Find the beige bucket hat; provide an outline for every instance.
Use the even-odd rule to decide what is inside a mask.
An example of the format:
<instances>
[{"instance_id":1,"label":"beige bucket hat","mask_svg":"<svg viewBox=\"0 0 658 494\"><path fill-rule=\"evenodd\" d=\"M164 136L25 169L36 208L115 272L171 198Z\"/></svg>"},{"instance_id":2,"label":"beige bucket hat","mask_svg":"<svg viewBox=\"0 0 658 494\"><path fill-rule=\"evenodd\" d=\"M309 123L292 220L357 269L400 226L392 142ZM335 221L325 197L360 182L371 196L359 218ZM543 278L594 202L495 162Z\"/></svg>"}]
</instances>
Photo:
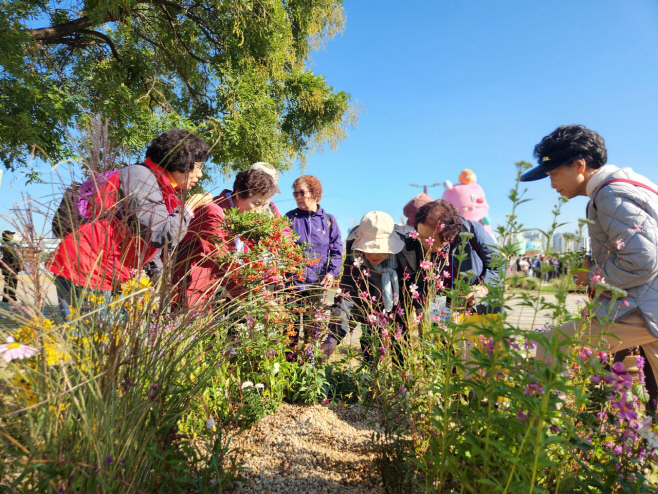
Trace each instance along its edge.
<instances>
[{"instance_id":1,"label":"beige bucket hat","mask_svg":"<svg viewBox=\"0 0 658 494\"><path fill-rule=\"evenodd\" d=\"M256 162L250 166L249 170L260 171L268 175L273 179L276 190L276 194L281 192L278 186L278 182L279 176L278 171L274 167L274 166L266 162Z\"/></svg>"},{"instance_id":2,"label":"beige bucket hat","mask_svg":"<svg viewBox=\"0 0 658 494\"><path fill-rule=\"evenodd\" d=\"M382 253L397 254L403 249L405 244L394 230L395 225L391 216L385 212L377 211L372 211L364 215L361 220L358 229L357 237L352 246L353 250L357 250L366 253Z\"/></svg>"}]
</instances>

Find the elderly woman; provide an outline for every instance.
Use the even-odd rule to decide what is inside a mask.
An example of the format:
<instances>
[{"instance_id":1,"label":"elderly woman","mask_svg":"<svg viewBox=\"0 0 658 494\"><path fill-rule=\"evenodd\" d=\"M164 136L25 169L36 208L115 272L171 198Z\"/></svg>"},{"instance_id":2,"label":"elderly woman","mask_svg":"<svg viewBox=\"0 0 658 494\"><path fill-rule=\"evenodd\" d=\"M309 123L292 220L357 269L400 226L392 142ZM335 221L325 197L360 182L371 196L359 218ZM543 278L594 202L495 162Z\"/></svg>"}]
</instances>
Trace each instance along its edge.
<instances>
[{"instance_id":1,"label":"elderly woman","mask_svg":"<svg viewBox=\"0 0 658 494\"><path fill-rule=\"evenodd\" d=\"M176 303L179 308L199 308L212 301L218 291L223 288L226 296L232 299L240 296L243 292L242 286L234 280L227 278L228 267L217 260L237 247L234 237L230 239L222 227L226 209L237 208L240 213L248 211L263 211L277 217L281 216L275 205L269 200L278 190L278 173L269 163L259 162L251 166L248 170L237 173L232 190L225 189L208 204L199 209L180 245L172 281L177 285L178 298Z\"/></svg>"},{"instance_id":2,"label":"elderly woman","mask_svg":"<svg viewBox=\"0 0 658 494\"><path fill-rule=\"evenodd\" d=\"M300 246L305 243L309 246L305 253L308 259L320 261L306 266L303 278L294 281L299 289L316 287L327 288L331 287L341 268L343 251L340 230L334 217L326 212L319 204L322 196L322 187L320 182L314 175L305 175L298 178L293 184L293 195L297 205L296 209L290 211L285 215L292 221L292 228L299 237L297 242Z\"/></svg>"},{"instance_id":3,"label":"elderly woman","mask_svg":"<svg viewBox=\"0 0 658 494\"><path fill-rule=\"evenodd\" d=\"M395 313L395 321L400 325L401 331L406 333L405 321L398 311L405 285L409 288L417 278L418 267L423 258L423 252L419 242L414 237L414 229L408 226L395 225L390 215L379 211L372 211L363 216L358 227L350 233L346 243L347 255L340 283L341 295L337 300L338 321L330 325L331 334L320 349L327 356L331 355L340 341L348 333L350 322L362 324L365 336L369 331L369 326L375 324L374 313ZM369 348L362 339L362 349L369 359Z\"/></svg>"},{"instance_id":4,"label":"elderly woman","mask_svg":"<svg viewBox=\"0 0 658 494\"><path fill-rule=\"evenodd\" d=\"M436 258L440 255L447 259L446 266L447 275L442 280L447 288L453 287L455 279L469 271L473 275L467 280L471 290L465 297L464 302L469 306L473 306L478 313L497 312L501 309L476 303L489 292L487 286L499 285L505 274L494 264L494 256L500 252L495 247L495 243L479 222L468 221L462 217L454 206L444 200L429 202L421 207L416 214L416 228L420 242L429 254L429 261L442 262ZM462 262L454 257L462 251L467 256ZM463 238L459 233L470 233L472 238ZM425 280L421 279L418 284L424 284Z\"/></svg>"},{"instance_id":5,"label":"elderly woman","mask_svg":"<svg viewBox=\"0 0 658 494\"><path fill-rule=\"evenodd\" d=\"M153 260L158 260L160 251L175 246L184 235L197 209L212 200L210 194L187 194L202 177L204 163L209 157L209 146L199 137L186 131L174 129L167 131L152 141L146 151L145 162L105 174L90 184L92 190L84 199L89 220L66 235L50 258L47 266L54 276L62 316L70 315L69 304L83 300L87 291L111 295L136 272L146 268ZM152 272L162 268L160 263Z\"/></svg>"}]
</instances>

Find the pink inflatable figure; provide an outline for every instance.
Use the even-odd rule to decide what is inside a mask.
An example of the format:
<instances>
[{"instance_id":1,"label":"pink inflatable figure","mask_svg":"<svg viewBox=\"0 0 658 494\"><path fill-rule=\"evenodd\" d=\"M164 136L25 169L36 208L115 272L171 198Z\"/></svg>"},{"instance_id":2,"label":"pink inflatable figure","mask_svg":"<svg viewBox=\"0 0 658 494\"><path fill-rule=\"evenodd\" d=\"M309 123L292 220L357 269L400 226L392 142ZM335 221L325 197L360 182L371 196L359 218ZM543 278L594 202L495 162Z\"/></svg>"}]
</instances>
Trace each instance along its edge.
<instances>
[{"instance_id":1,"label":"pink inflatable figure","mask_svg":"<svg viewBox=\"0 0 658 494\"><path fill-rule=\"evenodd\" d=\"M493 232L488 215L488 211L489 207L482 187L476 183L476 175L471 169L463 169L459 176L459 183L454 185L449 182L445 182L446 189L443 194L442 198L457 208L464 218L470 221L476 221L481 223L486 231L493 237Z\"/></svg>"}]
</instances>

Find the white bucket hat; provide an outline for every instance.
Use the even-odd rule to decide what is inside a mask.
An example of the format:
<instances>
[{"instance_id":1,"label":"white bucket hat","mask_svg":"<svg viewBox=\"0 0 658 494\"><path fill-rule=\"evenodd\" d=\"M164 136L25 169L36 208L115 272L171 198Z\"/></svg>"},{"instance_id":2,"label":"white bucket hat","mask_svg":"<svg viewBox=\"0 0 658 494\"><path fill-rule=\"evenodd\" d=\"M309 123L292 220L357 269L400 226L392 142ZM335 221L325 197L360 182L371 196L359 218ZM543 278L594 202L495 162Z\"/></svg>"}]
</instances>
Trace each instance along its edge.
<instances>
[{"instance_id":1,"label":"white bucket hat","mask_svg":"<svg viewBox=\"0 0 658 494\"><path fill-rule=\"evenodd\" d=\"M385 212L377 211L372 211L364 215L361 220L358 229L357 237L353 244L353 250L357 250L366 253L380 253L397 254L403 249L405 244L394 230L395 225L391 216Z\"/></svg>"},{"instance_id":2,"label":"white bucket hat","mask_svg":"<svg viewBox=\"0 0 658 494\"><path fill-rule=\"evenodd\" d=\"M281 192L278 186L278 182L279 176L278 171L274 167L274 166L266 162L257 162L250 166L249 170L260 171L268 175L273 179L276 190L276 194Z\"/></svg>"}]
</instances>

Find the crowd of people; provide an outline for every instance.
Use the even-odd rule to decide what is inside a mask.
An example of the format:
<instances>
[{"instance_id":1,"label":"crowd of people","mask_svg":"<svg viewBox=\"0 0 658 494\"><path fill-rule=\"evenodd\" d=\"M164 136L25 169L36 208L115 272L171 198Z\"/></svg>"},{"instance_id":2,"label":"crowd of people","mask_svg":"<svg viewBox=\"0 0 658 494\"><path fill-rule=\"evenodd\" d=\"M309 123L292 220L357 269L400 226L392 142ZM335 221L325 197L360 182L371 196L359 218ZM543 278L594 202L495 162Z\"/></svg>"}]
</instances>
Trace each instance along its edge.
<instances>
[{"instance_id":1,"label":"crowd of people","mask_svg":"<svg viewBox=\"0 0 658 494\"><path fill-rule=\"evenodd\" d=\"M548 282L565 274L565 267L558 257L541 254L537 254L533 256L523 255L514 256L512 253L509 258L508 271L510 275L532 276L536 278L541 278L543 282Z\"/></svg>"},{"instance_id":2,"label":"crowd of people","mask_svg":"<svg viewBox=\"0 0 658 494\"><path fill-rule=\"evenodd\" d=\"M249 248L237 239L228 238L222 223L227 210L259 211L266 215L282 216L270 198L279 191L277 169L261 161L237 174L232 188L217 195L190 192L200 180L211 149L199 136L180 130L171 130L154 139L147 150L144 162L120 170L98 183L95 194L86 197L88 221L64 237L47 265L54 276L63 315L70 314L69 305L83 301L87 292L111 294L135 272L143 269L156 278L165 265L171 268L175 308L193 308L212 303L220 293L231 300L243 296L241 284L225 276L226 266L217 260L232 250ZM448 201L425 201L408 214L410 224L398 226L386 212L367 212L346 239L344 256L340 229L335 217L320 205L323 192L319 179L306 174L294 181L292 193L297 207L285 214L298 241L312 261L301 275L286 281L291 297L316 298L338 283L340 296L336 298L329 334L320 347L329 356L356 321L362 323L366 335L382 314L394 321L402 339L416 325L431 303L429 285L439 294L464 279L470 288L460 304L478 313L497 312L486 294L502 281L507 271L552 278L565 270L555 256L511 257L508 264L494 262L498 252L495 243L478 222L466 221ZM603 281L628 292L625 297L602 296L599 301L600 313L609 319L591 319L590 337L612 332L619 340L609 344L613 352L640 345L655 373L658 369L658 192L655 185L630 169L606 165L607 155L602 137L581 125L560 126L534 148L539 165L521 176L522 182L550 177L551 186L565 197L587 196L590 200L587 210L593 255L585 261L586 272L577 273L577 281L592 288ZM575 322L556 330L551 337L560 338L576 332ZM545 349L538 349L538 359L545 359Z\"/></svg>"}]
</instances>

